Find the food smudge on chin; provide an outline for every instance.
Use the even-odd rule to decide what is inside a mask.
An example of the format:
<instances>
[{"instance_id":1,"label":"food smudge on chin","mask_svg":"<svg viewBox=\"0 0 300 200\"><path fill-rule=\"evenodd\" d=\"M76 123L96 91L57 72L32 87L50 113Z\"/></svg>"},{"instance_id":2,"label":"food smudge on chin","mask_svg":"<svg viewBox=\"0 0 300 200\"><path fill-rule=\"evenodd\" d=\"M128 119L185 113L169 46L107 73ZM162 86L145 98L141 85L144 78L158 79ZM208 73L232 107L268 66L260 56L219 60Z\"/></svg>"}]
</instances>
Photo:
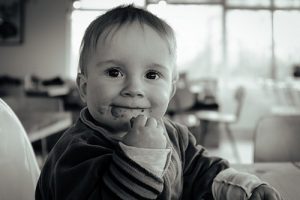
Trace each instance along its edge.
<instances>
[{"instance_id":1,"label":"food smudge on chin","mask_svg":"<svg viewBox=\"0 0 300 200\"><path fill-rule=\"evenodd\" d=\"M101 107L97 107L99 108L97 109L101 115L105 115L109 109L107 106L99 106Z\"/></svg>"},{"instance_id":2,"label":"food smudge on chin","mask_svg":"<svg viewBox=\"0 0 300 200\"><path fill-rule=\"evenodd\" d=\"M130 116L136 116L140 114L145 112L145 109L129 109L117 107L112 107L111 110L111 115L116 118L122 118Z\"/></svg>"},{"instance_id":3,"label":"food smudge on chin","mask_svg":"<svg viewBox=\"0 0 300 200\"><path fill-rule=\"evenodd\" d=\"M112 107L111 112L112 116L113 116L117 118L125 116L124 115L124 110L120 108Z\"/></svg>"}]
</instances>

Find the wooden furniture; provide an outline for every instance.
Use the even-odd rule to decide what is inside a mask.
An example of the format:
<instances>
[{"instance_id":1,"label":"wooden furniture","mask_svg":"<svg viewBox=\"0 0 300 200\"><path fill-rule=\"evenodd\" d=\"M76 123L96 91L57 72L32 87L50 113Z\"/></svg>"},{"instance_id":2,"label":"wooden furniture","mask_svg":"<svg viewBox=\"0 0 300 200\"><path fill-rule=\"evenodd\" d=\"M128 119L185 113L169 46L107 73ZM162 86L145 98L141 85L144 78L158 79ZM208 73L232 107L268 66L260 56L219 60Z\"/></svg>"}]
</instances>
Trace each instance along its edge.
<instances>
[{"instance_id":1,"label":"wooden furniture","mask_svg":"<svg viewBox=\"0 0 300 200\"><path fill-rule=\"evenodd\" d=\"M3 100L9 105L19 118L25 129L31 142L41 140L42 154L43 159L46 158L47 153L47 143L46 138L51 135L55 134L68 128L72 123L72 113L63 111L63 104L62 100L57 98L39 97L31 97L23 96L18 98L10 96L8 97L3 97Z\"/></svg>"},{"instance_id":2,"label":"wooden furniture","mask_svg":"<svg viewBox=\"0 0 300 200\"><path fill-rule=\"evenodd\" d=\"M42 112L63 111L64 109L62 100L58 98L40 97L17 96L16 96L5 96L7 97L2 97L2 98L11 108L17 115L26 113L40 111L38 112Z\"/></svg>"},{"instance_id":3,"label":"wooden furniture","mask_svg":"<svg viewBox=\"0 0 300 200\"><path fill-rule=\"evenodd\" d=\"M266 116L260 119L256 127L254 137L254 162L272 162L295 161L300 161L300 115L269 115L271 116Z\"/></svg>"},{"instance_id":4,"label":"wooden furniture","mask_svg":"<svg viewBox=\"0 0 300 200\"><path fill-rule=\"evenodd\" d=\"M280 163L264 163L244 164L240 164L232 165L232 167L238 170L256 175L258 177L262 180L267 182L280 192L284 200L298 200L300 196L300 192L299 188L300 184L300 162L282 162Z\"/></svg>"},{"instance_id":5,"label":"wooden furniture","mask_svg":"<svg viewBox=\"0 0 300 200\"><path fill-rule=\"evenodd\" d=\"M42 155L43 159L45 159L47 155L48 151L47 150L47 137L65 130L71 126L72 122L72 114L69 112L31 112L33 113L24 114L20 114L19 116L20 120L24 127L26 131L31 142L34 142L40 140L41 142L42 151Z\"/></svg>"},{"instance_id":6,"label":"wooden furniture","mask_svg":"<svg viewBox=\"0 0 300 200\"><path fill-rule=\"evenodd\" d=\"M47 137L53 134L64 130L71 126L72 122L72 116L70 112L34 112L32 113L24 114L20 114L19 118L23 125L28 135L30 141L33 142Z\"/></svg>"}]
</instances>

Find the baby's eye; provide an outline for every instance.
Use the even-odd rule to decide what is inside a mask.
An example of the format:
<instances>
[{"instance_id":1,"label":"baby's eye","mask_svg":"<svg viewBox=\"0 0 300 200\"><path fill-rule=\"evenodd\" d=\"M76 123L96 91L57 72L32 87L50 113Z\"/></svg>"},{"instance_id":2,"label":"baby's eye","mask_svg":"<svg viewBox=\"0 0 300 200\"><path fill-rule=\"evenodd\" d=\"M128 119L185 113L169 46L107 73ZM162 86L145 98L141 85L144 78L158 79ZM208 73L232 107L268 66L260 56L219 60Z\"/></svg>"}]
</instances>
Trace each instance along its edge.
<instances>
[{"instance_id":1,"label":"baby's eye","mask_svg":"<svg viewBox=\"0 0 300 200\"><path fill-rule=\"evenodd\" d=\"M159 79L161 75L160 74L159 72L153 71L149 71L151 72L146 72L148 73L144 76L148 79L156 80Z\"/></svg>"},{"instance_id":2,"label":"baby's eye","mask_svg":"<svg viewBox=\"0 0 300 200\"><path fill-rule=\"evenodd\" d=\"M118 69L114 68L110 69L109 69L106 71L107 75L114 78L121 77L123 76L122 72Z\"/></svg>"}]
</instances>

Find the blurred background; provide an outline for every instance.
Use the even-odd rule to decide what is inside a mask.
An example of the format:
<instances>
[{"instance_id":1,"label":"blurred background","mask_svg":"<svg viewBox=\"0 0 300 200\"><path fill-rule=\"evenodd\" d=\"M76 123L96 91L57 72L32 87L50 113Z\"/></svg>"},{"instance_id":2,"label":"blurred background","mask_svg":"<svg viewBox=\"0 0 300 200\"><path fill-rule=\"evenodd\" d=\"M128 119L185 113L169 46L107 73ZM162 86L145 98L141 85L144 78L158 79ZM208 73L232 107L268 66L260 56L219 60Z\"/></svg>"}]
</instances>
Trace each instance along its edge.
<instances>
[{"instance_id":1,"label":"blurred background","mask_svg":"<svg viewBox=\"0 0 300 200\"><path fill-rule=\"evenodd\" d=\"M300 0L169 0L165 1L149 0L126 1L122 0L16 0L1 0L0 5L0 97L10 105L22 122L42 166L43 160L63 131L77 119L80 109L84 106L80 101L75 84L78 62L80 42L86 28L91 21L109 9L118 5L132 3L145 8L169 23L175 30L178 46L178 56L177 65L180 75L177 93L170 103L167 116L178 122L186 124L195 135L198 142L210 150L211 154L222 156L234 163L254 163L254 151L255 137L259 121L268 116L300 116L300 40ZM48 115L42 116L41 112ZM56 122L66 122L62 124Z\"/></svg>"}]
</instances>

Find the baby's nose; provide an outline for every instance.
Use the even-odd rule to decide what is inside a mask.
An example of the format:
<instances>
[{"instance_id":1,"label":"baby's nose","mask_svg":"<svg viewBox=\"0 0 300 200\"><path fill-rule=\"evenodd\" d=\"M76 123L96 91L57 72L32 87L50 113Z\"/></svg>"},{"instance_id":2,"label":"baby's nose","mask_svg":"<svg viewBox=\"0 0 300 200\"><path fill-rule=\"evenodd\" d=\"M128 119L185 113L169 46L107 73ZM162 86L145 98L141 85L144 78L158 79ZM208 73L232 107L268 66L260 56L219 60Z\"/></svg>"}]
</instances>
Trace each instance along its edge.
<instances>
[{"instance_id":1,"label":"baby's nose","mask_svg":"<svg viewBox=\"0 0 300 200\"><path fill-rule=\"evenodd\" d=\"M137 80L128 80L125 86L121 92L122 97L123 96L132 97L144 97L145 93L144 94L143 83L142 85L141 81Z\"/></svg>"}]
</instances>

